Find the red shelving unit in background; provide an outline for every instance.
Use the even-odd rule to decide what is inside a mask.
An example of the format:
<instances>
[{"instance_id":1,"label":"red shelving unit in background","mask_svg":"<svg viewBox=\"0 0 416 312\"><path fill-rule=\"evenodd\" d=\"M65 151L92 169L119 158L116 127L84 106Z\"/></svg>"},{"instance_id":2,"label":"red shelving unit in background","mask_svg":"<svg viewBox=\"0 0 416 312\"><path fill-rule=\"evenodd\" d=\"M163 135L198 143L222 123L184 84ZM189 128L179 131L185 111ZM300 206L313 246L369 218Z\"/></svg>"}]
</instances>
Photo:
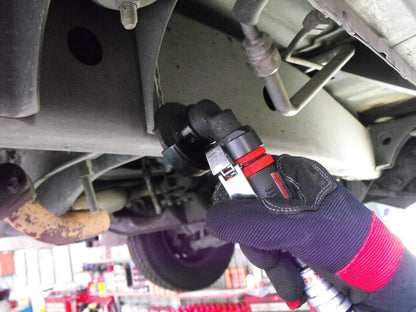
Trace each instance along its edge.
<instances>
[{"instance_id":1,"label":"red shelving unit in background","mask_svg":"<svg viewBox=\"0 0 416 312\"><path fill-rule=\"evenodd\" d=\"M247 306L249 306L251 312L264 311L292 311L286 304L284 300L277 295L270 295L264 297L244 296L244 301ZM298 311L316 312L316 310L308 305L309 304L305 304L297 310Z\"/></svg>"}]
</instances>

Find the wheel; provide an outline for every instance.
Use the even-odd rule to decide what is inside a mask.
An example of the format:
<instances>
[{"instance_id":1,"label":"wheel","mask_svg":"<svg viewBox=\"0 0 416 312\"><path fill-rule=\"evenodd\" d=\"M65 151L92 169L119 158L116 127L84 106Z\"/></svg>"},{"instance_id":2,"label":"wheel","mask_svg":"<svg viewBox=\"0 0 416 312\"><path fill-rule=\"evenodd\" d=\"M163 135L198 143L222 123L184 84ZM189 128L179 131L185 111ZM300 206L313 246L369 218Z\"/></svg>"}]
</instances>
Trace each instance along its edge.
<instances>
[{"instance_id":1,"label":"wheel","mask_svg":"<svg viewBox=\"0 0 416 312\"><path fill-rule=\"evenodd\" d=\"M179 234L174 231L163 231L154 233L131 236L128 239L128 246L132 258L140 272L148 279L159 286L169 289L179 291L190 291L204 288L215 282L223 273L227 267L231 259L234 249L234 244L226 244L218 247L214 247L196 250L189 249L189 239L188 244L184 244L184 235ZM180 243L177 242L180 235Z\"/></svg>"}]
</instances>

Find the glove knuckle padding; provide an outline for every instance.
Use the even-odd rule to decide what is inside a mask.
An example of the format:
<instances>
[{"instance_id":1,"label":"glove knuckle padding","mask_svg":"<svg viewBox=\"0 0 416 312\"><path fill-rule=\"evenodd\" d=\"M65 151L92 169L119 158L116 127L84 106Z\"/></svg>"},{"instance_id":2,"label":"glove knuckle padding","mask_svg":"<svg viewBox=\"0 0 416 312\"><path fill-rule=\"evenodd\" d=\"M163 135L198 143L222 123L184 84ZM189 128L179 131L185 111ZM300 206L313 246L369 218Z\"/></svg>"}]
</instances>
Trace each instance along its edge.
<instances>
[{"instance_id":1,"label":"glove knuckle padding","mask_svg":"<svg viewBox=\"0 0 416 312\"><path fill-rule=\"evenodd\" d=\"M326 170L317 162L301 157L294 157L287 155L282 155L275 158L278 170L292 195L292 199L289 201L280 197L263 199L263 203L271 212L279 214L295 214L302 211L311 210L311 211L319 209L319 206L328 194L332 192L337 188L338 184Z\"/></svg>"}]
</instances>

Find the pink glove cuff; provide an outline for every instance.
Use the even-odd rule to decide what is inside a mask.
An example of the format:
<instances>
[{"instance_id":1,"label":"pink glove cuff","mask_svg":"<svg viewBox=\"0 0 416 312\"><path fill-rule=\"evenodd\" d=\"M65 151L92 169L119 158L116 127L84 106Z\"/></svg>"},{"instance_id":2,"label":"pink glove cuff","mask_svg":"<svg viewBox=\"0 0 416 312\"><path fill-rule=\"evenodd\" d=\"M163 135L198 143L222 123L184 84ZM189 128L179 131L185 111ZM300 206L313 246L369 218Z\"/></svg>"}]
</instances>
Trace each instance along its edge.
<instances>
[{"instance_id":1,"label":"pink glove cuff","mask_svg":"<svg viewBox=\"0 0 416 312\"><path fill-rule=\"evenodd\" d=\"M336 273L344 281L351 285L369 292L373 292L381 288L387 284L394 275L400 263L404 250L404 246L400 239L391 233L381 221L376 216L373 211L372 223L367 237L357 254L354 257L345 267Z\"/></svg>"}]
</instances>

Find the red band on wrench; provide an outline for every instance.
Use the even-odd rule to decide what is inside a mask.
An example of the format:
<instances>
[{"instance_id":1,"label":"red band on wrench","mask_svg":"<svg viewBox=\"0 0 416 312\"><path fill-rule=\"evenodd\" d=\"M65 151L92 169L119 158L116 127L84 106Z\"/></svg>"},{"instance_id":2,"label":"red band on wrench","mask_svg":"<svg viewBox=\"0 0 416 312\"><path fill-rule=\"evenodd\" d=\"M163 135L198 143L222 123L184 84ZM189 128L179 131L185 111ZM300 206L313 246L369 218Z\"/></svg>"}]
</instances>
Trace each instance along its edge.
<instances>
[{"instance_id":1,"label":"red band on wrench","mask_svg":"<svg viewBox=\"0 0 416 312\"><path fill-rule=\"evenodd\" d=\"M242 166L244 166L252 161L266 153L266 151L264 147L261 146L257 148L246 154L235 161L234 163L238 163Z\"/></svg>"},{"instance_id":2,"label":"red band on wrench","mask_svg":"<svg viewBox=\"0 0 416 312\"><path fill-rule=\"evenodd\" d=\"M246 177L247 178L248 178L261 170L274 163L274 160L272 156L268 154L267 154L262 157L251 163L245 167L243 168L243 172Z\"/></svg>"}]
</instances>

